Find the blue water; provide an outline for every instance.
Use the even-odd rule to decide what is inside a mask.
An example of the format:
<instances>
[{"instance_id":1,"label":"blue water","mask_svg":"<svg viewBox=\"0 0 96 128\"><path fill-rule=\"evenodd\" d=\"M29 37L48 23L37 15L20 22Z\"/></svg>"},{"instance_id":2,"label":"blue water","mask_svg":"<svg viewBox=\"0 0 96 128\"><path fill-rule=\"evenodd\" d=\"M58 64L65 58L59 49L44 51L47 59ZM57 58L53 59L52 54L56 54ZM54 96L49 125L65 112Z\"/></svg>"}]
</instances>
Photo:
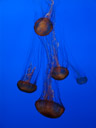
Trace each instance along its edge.
<instances>
[{"instance_id":1,"label":"blue water","mask_svg":"<svg viewBox=\"0 0 96 128\"><path fill-rule=\"evenodd\" d=\"M55 29L56 33L56 37L59 42L65 42L66 49L68 54L67 54L70 61L78 71L82 73L87 76L88 80L87 84L79 85L77 84L75 78L75 73L69 68L69 76L64 80L59 82L58 85L60 90L60 94L61 100L65 108L65 112L61 117L56 119L52 119L45 117L38 113L35 107L35 102L40 96L42 91L43 79L45 74L46 54L43 47L40 42L37 35L34 32L34 22L44 14L48 11L47 0L0 0L0 128L39 128L37 127L44 128L50 128L54 127L55 128L96 128L96 67L96 0L82 0L78 1L74 0L69 0L65 1L63 0L59 0L59 2L55 0L56 6L55 5L56 23ZM29 94L22 92L17 88L17 82L22 76L24 72L26 65L28 61L28 56L31 49L31 54L34 58L32 61L38 69L39 73L37 81L37 86L38 88L36 92ZM41 54L41 49L43 50L43 54ZM60 57L62 58L62 54Z\"/></svg>"}]
</instances>

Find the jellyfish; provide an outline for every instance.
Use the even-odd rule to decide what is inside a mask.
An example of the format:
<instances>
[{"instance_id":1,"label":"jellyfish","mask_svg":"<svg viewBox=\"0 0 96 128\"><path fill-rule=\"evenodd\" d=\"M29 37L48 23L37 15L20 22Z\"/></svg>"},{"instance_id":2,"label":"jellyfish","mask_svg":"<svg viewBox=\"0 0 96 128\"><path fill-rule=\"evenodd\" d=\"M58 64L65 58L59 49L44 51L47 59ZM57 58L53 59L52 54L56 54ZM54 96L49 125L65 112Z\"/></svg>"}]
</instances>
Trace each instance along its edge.
<instances>
[{"instance_id":1,"label":"jellyfish","mask_svg":"<svg viewBox=\"0 0 96 128\"><path fill-rule=\"evenodd\" d=\"M33 41L32 45L28 51L27 59L25 60L27 60L24 72L21 78L17 83L17 85L18 89L24 92L31 93L36 91L37 89L37 85L36 85L38 77L39 71L40 71L41 63L41 53L40 44L39 47L34 47L34 43L36 44L37 43L33 40L34 42Z\"/></svg>"},{"instance_id":2,"label":"jellyfish","mask_svg":"<svg viewBox=\"0 0 96 128\"><path fill-rule=\"evenodd\" d=\"M48 12L45 16L40 18L36 21L34 25L34 29L37 35L41 36L45 36L49 34L52 30L53 28L53 24L51 20L52 10L53 10L54 0L51 0L51 4L50 8Z\"/></svg>"},{"instance_id":3,"label":"jellyfish","mask_svg":"<svg viewBox=\"0 0 96 128\"><path fill-rule=\"evenodd\" d=\"M69 65L73 72L74 72L75 76L75 77L77 84L81 85L87 83L88 79L86 75L82 72L76 69L76 67L75 67L70 63Z\"/></svg>"},{"instance_id":4,"label":"jellyfish","mask_svg":"<svg viewBox=\"0 0 96 128\"><path fill-rule=\"evenodd\" d=\"M52 79L50 75L50 73L46 73L47 76L45 77L43 89L42 93L40 97L35 103L36 108L39 113L46 117L51 118L57 118L59 117L64 113L65 109L62 103L60 98L59 89L57 83L55 83L56 81L54 80L54 84L52 86Z\"/></svg>"},{"instance_id":5,"label":"jellyfish","mask_svg":"<svg viewBox=\"0 0 96 128\"><path fill-rule=\"evenodd\" d=\"M69 59L68 53L66 49L65 42L65 41L61 44L63 44L62 47L62 49L60 49L62 56L65 62L66 60L68 67L69 68L73 71L75 79L76 79L77 84L81 84L80 85L87 83L88 79L86 75L80 70L79 71L79 67L77 70L77 66L73 66L73 65ZM71 55L71 56L73 60L72 53ZM67 57L64 57L65 56Z\"/></svg>"},{"instance_id":6,"label":"jellyfish","mask_svg":"<svg viewBox=\"0 0 96 128\"><path fill-rule=\"evenodd\" d=\"M30 64L28 68L26 73L24 74L23 79L18 81L17 84L18 88L22 91L24 92L31 93L35 91L36 91L37 87L35 84L30 83L32 76L34 72L35 68L32 70L32 64Z\"/></svg>"},{"instance_id":7,"label":"jellyfish","mask_svg":"<svg viewBox=\"0 0 96 128\"><path fill-rule=\"evenodd\" d=\"M61 43L59 43L56 39L55 31L51 32L53 33L52 48L53 46L53 58L52 62L53 60L52 65L53 63L51 70L51 74L52 78L54 78L56 80L62 80L66 78L69 74L69 71L66 65L60 64L60 59L58 59L62 57L58 55L60 54L57 52L59 52Z\"/></svg>"}]
</instances>

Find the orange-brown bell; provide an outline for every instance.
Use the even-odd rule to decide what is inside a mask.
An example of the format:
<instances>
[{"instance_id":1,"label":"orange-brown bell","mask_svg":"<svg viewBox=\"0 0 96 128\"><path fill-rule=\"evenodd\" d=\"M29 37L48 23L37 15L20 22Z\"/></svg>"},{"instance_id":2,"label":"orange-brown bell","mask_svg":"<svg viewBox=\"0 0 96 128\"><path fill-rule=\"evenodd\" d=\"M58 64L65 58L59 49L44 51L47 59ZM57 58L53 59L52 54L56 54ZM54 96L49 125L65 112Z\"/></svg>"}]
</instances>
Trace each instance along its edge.
<instances>
[{"instance_id":1,"label":"orange-brown bell","mask_svg":"<svg viewBox=\"0 0 96 128\"><path fill-rule=\"evenodd\" d=\"M37 87L35 84L32 84L28 82L20 80L21 81L18 81L17 85L20 90L24 92L31 93L35 91L36 91Z\"/></svg>"},{"instance_id":2,"label":"orange-brown bell","mask_svg":"<svg viewBox=\"0 0 96 128\"><path fill-rule=\"evenodd\" d=\"M56 118L60 117L63 113L65 109L64 107L59 104L54 102L55 101L44 100L40 100L40 99L36 101L35 104L37 110L43 115L50 118Z\"/></svg>"},{"instance_id":3,"label":"orange-brown bell","mask_svg":"<svg viewBox=\"0 0 96 128\"><path fill-rule=\"evenodd\" d=\"M66 78L68 76L69 72L67 68L61 67L54 67L52 71L51 70L51 75L54 79L58 80L62 80Z\"/></svg>"},{"instance_id":4,"label":"orange-brown bell","mask_svg":"<svg viewBox=\"0 0 96 128\"><path fill-rule=\"evenodd\" d=\"M48 35L52 30L53 29L53 25L51 21L47 18L41 18L39 19L35 22L34 29L37 35L44 36Z\"/></svg>"}]
</instances>

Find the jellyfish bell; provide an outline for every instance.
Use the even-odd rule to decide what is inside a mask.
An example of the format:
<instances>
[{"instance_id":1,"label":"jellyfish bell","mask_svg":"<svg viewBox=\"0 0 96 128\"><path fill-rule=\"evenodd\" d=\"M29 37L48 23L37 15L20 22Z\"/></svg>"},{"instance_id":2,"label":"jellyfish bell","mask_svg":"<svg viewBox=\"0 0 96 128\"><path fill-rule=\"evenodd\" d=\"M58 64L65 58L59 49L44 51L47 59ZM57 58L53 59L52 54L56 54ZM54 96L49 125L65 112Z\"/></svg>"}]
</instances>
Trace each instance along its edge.
<instances>
[{"instance_id":1,"label":"jellyfish bell","mask_svg":"<svg viewBox=\"0 0 96 128\"><path fill-rule=\"evenodd\" d=\"M51 72L52 79L53 78L56 80L62 80L66 78L69 74L69 72L67 68L63 67L54 67Z\"/></svg>"},{"instance_id":2,"label":"jellyfish bell","mask_svg":"<svg viewBox=\"0 0 96 128\"><path fill-rule=\"evenodd\" d=\"M76 78L76 82L81 85L87 83L88 79L85 75L84 77L80 77Z\"/></svg>"},{"instance_id":3,"label":"jellyfish bell","mask_svg":"<svg viewBox=\"0 0 96 128\"><path fill-rule=\"evenodd\" d=\"M49 34L52 30L53 28L53 24L50 19L49 19L45 17L43 18L41 18L36 21L34 27L34 29L37 35L41 36L45 36Z\"/></svg>"},{"instance_id":4,"label":"jellyfish bell","mask_svg":"<svg viewBox=\"0 0 96 128\"><path fill-rule=\"evenodd\" d=\"M63 113L65 109L64 106L62 106L59 104L53 101L45 100L40 100L40 99L36 101L35 105L38 111L43 115L50 118L56 118L60 117Z\"/></svg>"},{"instance_id":5,"label":"jellyfish bell","mask_svg":"<svg viewBox=\"0 0 96 128\"><path fill-rule=\"evenodd\" d=\"M31 93L37 90L37 86L34 84L24 81L20 80L19 82L18 80L17 86L20 90L24 92Z\"/></svg>"}]
</instances>

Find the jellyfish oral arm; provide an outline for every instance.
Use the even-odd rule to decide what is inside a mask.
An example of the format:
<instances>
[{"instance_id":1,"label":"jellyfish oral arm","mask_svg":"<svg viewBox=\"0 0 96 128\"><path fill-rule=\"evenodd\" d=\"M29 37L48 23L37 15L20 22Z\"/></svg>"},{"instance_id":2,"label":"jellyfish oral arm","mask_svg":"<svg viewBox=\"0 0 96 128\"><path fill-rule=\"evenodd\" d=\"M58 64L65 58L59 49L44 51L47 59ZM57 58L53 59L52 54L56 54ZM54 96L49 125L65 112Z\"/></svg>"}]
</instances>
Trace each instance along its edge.
<instances>
[{"instance_id":1,"label":"jellyfish oral arm","mask_svg":"<svg viewBox=\"0 0 96 128\"><path fill-rule=\"evenodd\" d=\"M49 12L44 16L49 19L50 19L51 16L54 3L54 0L51 0L51 6Z\"/></svg>"},{"instance_id":2,"label":"jellyfish oral arm","mask_svg":"<svg viewBox=\"0 0 96 128\"><path fill-rule=\"evenodd\" d=\"M24 77L24 81L29 82L30 82L31 79L34 72L36 68L35 66L33 70L32 69L32 65L30 65L27 71L27 72Z\"/></svg>"}]
</instances>

